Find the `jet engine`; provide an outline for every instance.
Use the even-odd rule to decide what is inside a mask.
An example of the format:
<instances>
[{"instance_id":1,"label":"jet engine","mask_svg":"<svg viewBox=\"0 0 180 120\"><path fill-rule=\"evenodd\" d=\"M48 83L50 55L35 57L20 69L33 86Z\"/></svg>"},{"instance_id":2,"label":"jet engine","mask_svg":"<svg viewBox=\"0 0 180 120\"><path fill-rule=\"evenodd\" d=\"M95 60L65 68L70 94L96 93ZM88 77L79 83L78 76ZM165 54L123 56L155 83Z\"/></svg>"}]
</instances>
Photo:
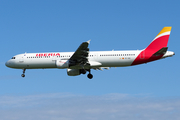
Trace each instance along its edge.
<instances>
[{"instance_id":1,"label":"jet engine","mask_svg":"<svg viewBox=\"0 0 180 120\"><path fill-rule=\"evenodd\" d=\"M67 69L67 74L70 76L76 76L81 74L80 70L78 69Z\"/></svg>"},{"instance_id":2,"label":"jet engine","mask_svg":"<svg viewBox=\"0 0 180 120\"><path fill-rule=\"evenodd\" d=\"M69 61L67 60L57 60L56 63L57 68L61 68L59 69L64 68L68 68L69 66Z\"/></svg>"}]
</instances>

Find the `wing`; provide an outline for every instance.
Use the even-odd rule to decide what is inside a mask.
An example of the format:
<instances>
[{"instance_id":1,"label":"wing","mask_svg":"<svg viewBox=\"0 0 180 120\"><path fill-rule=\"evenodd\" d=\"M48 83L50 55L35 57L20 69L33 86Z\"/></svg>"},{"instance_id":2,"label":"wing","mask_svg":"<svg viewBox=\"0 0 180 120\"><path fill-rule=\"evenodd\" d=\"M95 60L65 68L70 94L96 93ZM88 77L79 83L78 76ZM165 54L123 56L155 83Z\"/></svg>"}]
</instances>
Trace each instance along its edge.
<instances>
[{"instance_id":1,"label":"wing","mask_svg":"<svg viewBox=\"0 0 180 120\"><path fill-rule=\"evenodd\" d=\"M86 42L83 42L79 47L74 53L69 60L70 64L70 66L80 65L84 66L84 65L88 64L88 58L87 58L89 54L89 50L88 46L90 42L90 40Z\"/></svg>"}]
</instances>

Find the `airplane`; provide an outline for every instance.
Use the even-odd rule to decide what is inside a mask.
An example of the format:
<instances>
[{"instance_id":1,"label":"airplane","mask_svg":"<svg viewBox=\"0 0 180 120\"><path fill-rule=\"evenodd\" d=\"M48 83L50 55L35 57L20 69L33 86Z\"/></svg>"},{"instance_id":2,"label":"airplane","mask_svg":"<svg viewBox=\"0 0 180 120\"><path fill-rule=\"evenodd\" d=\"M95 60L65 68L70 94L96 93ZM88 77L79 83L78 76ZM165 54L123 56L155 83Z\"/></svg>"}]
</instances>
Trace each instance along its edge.
<instances>
[{"instance_id":1,"label":"airplane","mask_svg":"<svg viewBox=\"0 0 180 120\"><path fill-rule=\"evenodd\" d=\"M171 51L167 51L168 47L167 46L171 30L171 27L164 27L148 46L144 49L140 50L116 51L89 51L88 45L90 44L90 40L81 44L75 52L57 52L35 53L29 53L19 54L14 56L4 64L9 68L22 69L23 69L23 74L20 76L25 77L25 73L26 69L46 69L50 68L67 69L67 74L70 76L75 76L89 72L87 76L90 80L94 77L91 73L91 69L97 70L108 69L112 67L119 67L132 66L150 62L175 55L175 53Z\"/></svg>"}]
</instances>

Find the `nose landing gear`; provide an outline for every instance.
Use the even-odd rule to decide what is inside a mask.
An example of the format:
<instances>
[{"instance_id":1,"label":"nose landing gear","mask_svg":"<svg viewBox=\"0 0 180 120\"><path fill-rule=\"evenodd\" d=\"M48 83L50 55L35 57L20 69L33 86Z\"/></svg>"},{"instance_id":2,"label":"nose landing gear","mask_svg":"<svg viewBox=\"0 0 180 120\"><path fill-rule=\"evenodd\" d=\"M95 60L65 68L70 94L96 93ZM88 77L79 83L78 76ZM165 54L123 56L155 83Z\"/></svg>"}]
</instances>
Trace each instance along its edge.
<instances>
[{"instance_id":1,"label":"nose landing gear","mask_svg":"<svg viewBox=\"0 0 180 120\"><path fill-rule=\"evenodd\" d=\"M24 67L23 72L24 73L20 76L25 77L25 73L26 69Z\"/></svg>"}]
</instances>

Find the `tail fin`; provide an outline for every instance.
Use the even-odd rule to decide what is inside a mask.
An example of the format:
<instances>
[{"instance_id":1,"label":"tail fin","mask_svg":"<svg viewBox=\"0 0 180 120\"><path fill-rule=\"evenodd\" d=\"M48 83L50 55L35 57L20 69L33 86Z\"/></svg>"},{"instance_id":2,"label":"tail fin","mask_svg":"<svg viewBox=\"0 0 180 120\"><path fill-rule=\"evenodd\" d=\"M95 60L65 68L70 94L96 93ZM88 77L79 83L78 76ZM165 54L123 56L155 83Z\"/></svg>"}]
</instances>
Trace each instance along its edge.
<instances>
[{"instance_id":1,"label":"tail fin","mask_svg":"<svg viewBox=\"0 0 180 120\"><path fill-rule=\"evenodd\" d=\"M167 46L171 30L171 27L164 27L154 39L149 45L148 47L141 51L141 52L136 58L133 62L132 65L135 65L145 63L159 59L165 54L167 50Z\"/></svg>"},{"instance_id":2,"label":"tail fin","mask_svg":"<svg viewBox=\"0 0 180 120\"><path fill-rule=\"evenodd\" d=\"M156 52L164 47L167 47L168 42L171 30L172 27L164 27L154 39L145 50L147 51L151 50L150 51L155 53Z\"/></svg>"}]
</instances>

